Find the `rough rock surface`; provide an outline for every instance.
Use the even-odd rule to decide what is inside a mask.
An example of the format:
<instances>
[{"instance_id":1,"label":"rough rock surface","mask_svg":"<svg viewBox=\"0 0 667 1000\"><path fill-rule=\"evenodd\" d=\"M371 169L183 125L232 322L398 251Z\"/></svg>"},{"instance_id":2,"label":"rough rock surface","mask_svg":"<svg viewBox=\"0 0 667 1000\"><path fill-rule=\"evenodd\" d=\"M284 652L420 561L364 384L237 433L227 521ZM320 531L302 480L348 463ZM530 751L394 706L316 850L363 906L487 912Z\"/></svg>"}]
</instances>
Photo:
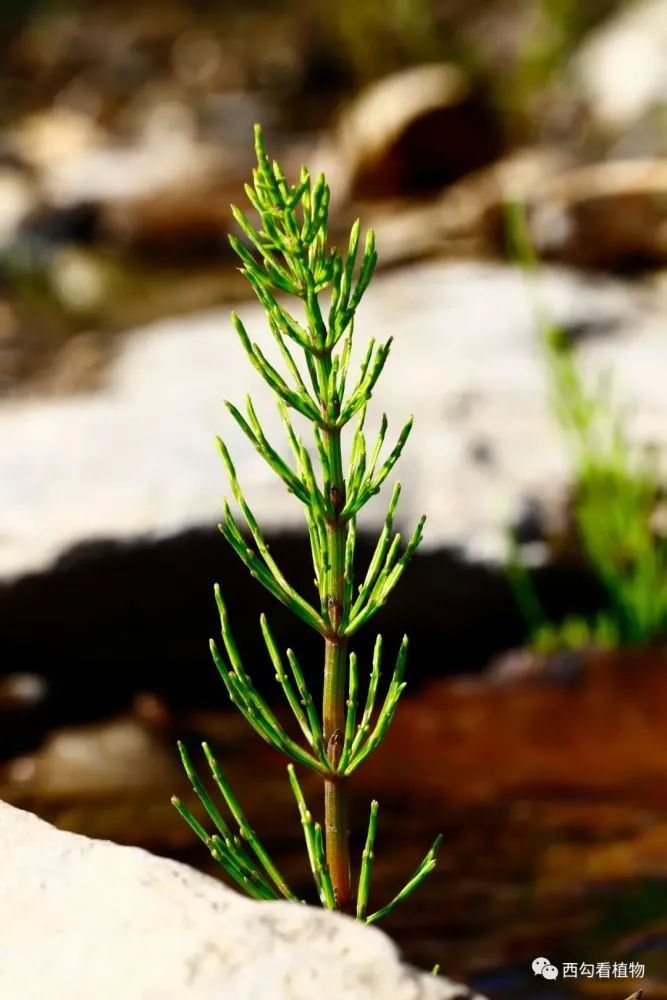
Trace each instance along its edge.
<instances>
[{"instance_id":1,"label":"rough rock surface","mask_svg":"<svg viewBox=\"0 0 667 1000\"><path fill-rule=\"evenodd\" d=\"M114 1000L121 996L130 1000L256 1000L305 1000L316 995L323 1000L377 1000L463 1000L472 996L467 989L402 965L392 943L378 930L361 927L352 920L288 903L256 904L187 867L134 848L126 848L58 831L30 814L0 803L0 841L2 861L0 883L0 995L28 1000L51 998Z\"/></svg>"},{"instance_id":2,"label":"rough rock surface","mask_svg":"<svg viewBox=\"0 0 667 1000\"><path fill-rule=\"evenodd\" d=\"M284 433L269 393L245 357L224 310L161 322L128 336L102 390L84 396L6 400L0 409L0 507L4 516L0 538L0 575L9 576L46 566L73 545L97 539L126 539L167 534L216 523L226 482L212 439L215 432L224 433L253 511L269 532L303 524L301 506L276 484L275 478L236 428L222 406L225 395L240 405L251 391L270 438L281 448ZM548 407L543 363L530 291L516 269L487 265L430 263L380 275L374 283L357 321L358 338L395 336L394 346L377 391L368 426L386 410L394 435L411 412L417 423L398 472L405 487L399 508L400 525L407 530L424 511L429 514L425 542L431 546L460 545L478 555L503 557L506 525L527 498L545 498L545 490L558 493L567 481L569 459ZM541 287L555 319L581 338L582 357L591 370L613 370L621 399L632 403L637 434L661 441L667 407L662 375L667 354L663 319L651 295L619 282L585 279L565 271L545 269ZM262 312L249 302L239 308L252 338L271 348ZM376 527L384 517L384 497L370 505L366 523Z\"/></svg>"}]
</instances>

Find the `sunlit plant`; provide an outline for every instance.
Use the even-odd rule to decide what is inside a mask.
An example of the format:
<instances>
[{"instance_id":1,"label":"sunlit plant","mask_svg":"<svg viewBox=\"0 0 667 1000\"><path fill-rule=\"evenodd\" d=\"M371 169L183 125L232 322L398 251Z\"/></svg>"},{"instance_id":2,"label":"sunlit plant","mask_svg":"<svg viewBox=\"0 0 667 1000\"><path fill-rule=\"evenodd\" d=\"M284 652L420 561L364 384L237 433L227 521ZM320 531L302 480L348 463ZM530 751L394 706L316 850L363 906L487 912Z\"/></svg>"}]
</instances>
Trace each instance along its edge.
<instances>
[{"instance_id":1,"label":"sunlit plant","mask_svg":"<svg viewBox=\"0 0 667 1000\"><path fill-rule=\"evenodd\" d=\"M274 559L244 495L226 445L218 438L219 450L244 527L225 500L220 531L253 577L323 640L323 666L302 665L291 648L281 654L265 615L260 616L261 633L278 683L301 734L297 741L257 690L235 643L221 589L215 589L223 645L210 641L213 659L231 700L255 731L289 760L289 780L301 820L310 867L322 906L355 914L359 920L372 924L391 912L435 868L439 836L403 888L390 902L368 913L379 803L373 802L355 890L351 870L348 822L348 783L353 774L380 745L390 725L403 690L408 641L404 637L384 697L379 696L383 643L378 635L369 669L362 669L349 643L386 602L422 539L423 518L405 547L392 527L401 487L394 485L383 529L369 565L357 584L355 553L357 514L381 488L402 453L413 421L404 426L394 447L383 457L387 420L384 415L372 442L365 435L366 409L389 354L391 342L369 342L357 373L350 370L355 314L371 280L377 258L372 231L360 252L360 223L353 224L346 253L328 245L329 189L322 175L313 184L305 167L296 184L290 184L280 166L267 157L260 128L256 129L257 168L245 192L260 221L257 227L234 207L232 212L246 239L229 238L264 312L285 366L281 373L248 334L238 315L231 319L249 360L275 395L292 457L290 462L269 442L249 398L244 414L230 401L226 405L233 419L282 483L303 506L312 555L317 601L313 603L290 584ZM211 775L232 819L225 819L182 745L180 749L187 776L209 819L207 829L178 798L172 802L229 877L255 900L297 899L251 827L209 746L202 744ZM294 765L311 769L323 779L324 823L316 822L305 800ZM324 688L320 712L312 694L320 680ZM309 449L296 424L311 430L313 449ZM296 301L297 311L287 311L285 296Z\"/></svg>"}]
</instances>

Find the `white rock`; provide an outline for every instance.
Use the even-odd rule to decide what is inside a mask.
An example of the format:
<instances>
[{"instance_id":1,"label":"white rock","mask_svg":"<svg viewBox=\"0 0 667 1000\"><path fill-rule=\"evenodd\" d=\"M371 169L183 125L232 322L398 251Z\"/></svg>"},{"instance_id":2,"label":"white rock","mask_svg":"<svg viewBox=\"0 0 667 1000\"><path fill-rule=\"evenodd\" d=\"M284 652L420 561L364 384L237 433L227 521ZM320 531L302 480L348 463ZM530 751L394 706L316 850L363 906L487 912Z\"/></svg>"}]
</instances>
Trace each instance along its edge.
<instances>
[{"instance_id":1,"label":"white rock","mask_svg":"<svg viewBox=\"0 0 667 1000\"><path fill-rule=\"evenodd\" d=\"M164 534L216 523L227 482L212 439L220 431L227 440L247 497L258 519L270 531L303 524L301 505L284 491L223 409L225 395L240 405L251 391L270 438L279 447L285 437L268 389L247 361L224 310L156 323L127 337L103 391L77 397L5 401L0 408L0 574L7 576L46 566L70 546L93 539L127 539ZM504 556L506 520L521 498L560 489L568 477L568 460L561 436L548 410L546 381L530 292L515 268L488 265L429 263L378 276L361 311L356 328L361 350L368 336L396 339L368 417L371 430L385 409L394 435L410 413L415 415L415 429L396 473L404 485L398 520L408 530L424 511L429 515L425 542L432 546L456 544L482 556ZM602 330L585 341L582 354L592 370L613 363L621 396L635 404L639 425L662 433L667 407L663 375L667 355L662 318L646 296L619 282L583 279L563 270L544 269L542 289L557 322ZM271 344L262 312L250 302L238 307L250 334L270 352ZM371 503L365 524L376 526L383 520L386 496Z\"/></svg>"},{"instance_id":2,"label":"white rock","mask_svg":"<svg viewBox=\"0 0 667 1000\"><path fill-rule=\"evenodd\" d=\"M593 33L576 57L574 67L580 86L580 92L590 108L597 123L614 131L621 131L633 125L647 113L667 101L667 0L640 0L624 7Z\"/></svg>"},{"instance_id":3,"label":"white rock","mask_svg":"<svg viewBox=\"0 0 667 1000\"><path fill-rule=\"evenodd\" d=\"M63 107L56 107L29 116L8 135L9 147L38 172L42 195L50 205L65 207L88 201L105 203L110 201L154 196L166 191L205 186L214 178L218 179L234 161L233 154L197 140L180 117L156 123L136 140L125 144L111 143L89 116Z\"/></svg>"},{"instance_id":4,"label":"white rock","mask_svg":"<svg viewBox=\"0 0 667 1000\"><path fill-rule=\"evenodd\" d=\"M465 1000L473 995L442 977L434 978L402 964L391 941L378 930L362 927L351 919L288 903L255 903L187 867L141 851L58 831L30 814L0 803L0 996L20 1000L220 1000L346 1000Z\"/></svg>"},{"instance_id":5,"label":"white rock","mask_svg":"<svg viewBox=\"0 0 667 1000\"><path fill-rule=\"evenodd\" d=\"M54 205L65 206L88 200L105 202L115 199L149 197L166 190L170 192L176 185L191 186L203 185L218 171L220 159L210 149L198 146L186 138L174 134L158 143L150 139L131 147L115 149L101 145L85 152L75 159L53 165L43 176L44 192Z\"/></svg>"}]
</instances>

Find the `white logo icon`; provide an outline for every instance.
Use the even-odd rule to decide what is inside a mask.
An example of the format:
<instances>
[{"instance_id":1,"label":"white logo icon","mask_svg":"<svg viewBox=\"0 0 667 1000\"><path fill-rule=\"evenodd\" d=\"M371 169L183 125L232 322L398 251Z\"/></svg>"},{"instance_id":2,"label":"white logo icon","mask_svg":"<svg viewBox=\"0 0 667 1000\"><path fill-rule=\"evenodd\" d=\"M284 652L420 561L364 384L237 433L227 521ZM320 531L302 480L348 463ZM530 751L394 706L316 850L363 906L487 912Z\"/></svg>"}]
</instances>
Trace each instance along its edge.
<instances>
[{"instance_id":1,"label":"white logo icon","mask_svg":"<svg viewBox=\"0 0 667 1000\"><path fill-rule=\"evenodd\" d=\"M532 964L532 970L536 976L541 976L548 980L554 980L558 978L559 972L556 966L552 965L548 958L540 957L534 960Z\"/></svg>"}]
</instances>

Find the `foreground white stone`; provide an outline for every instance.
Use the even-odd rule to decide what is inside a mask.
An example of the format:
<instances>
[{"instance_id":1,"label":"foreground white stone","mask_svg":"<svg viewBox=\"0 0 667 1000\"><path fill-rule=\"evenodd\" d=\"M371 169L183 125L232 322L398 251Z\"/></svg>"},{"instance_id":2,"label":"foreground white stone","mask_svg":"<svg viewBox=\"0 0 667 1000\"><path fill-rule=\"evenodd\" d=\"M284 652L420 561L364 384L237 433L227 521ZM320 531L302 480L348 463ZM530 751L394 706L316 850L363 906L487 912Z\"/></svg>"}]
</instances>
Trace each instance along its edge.
<instances>
[{"instance_id":1,"label":"foreground white stone","mask_svg":"<svg viewBox=\"0 0 667 1000\"><path fill-rule=\"evenodd\" d=\"M351 919L288 903L252 903L213 879L180 864L137 850L62 832L27 813L0 802L0 996L20 1000L228 1000L420 1000L472 1000L473 994L441 977L435 979L401 963L394 945L379 930L361 927Z\"/></svg>"},{"instance_id":2,"label":"foreground white stone","mask_svg":"<svg viewBox=\"0 0 667 1000\"><path fill-rule=\"evenodd\" d=\"M212 437L219 431L228 441L244 491L260 523L270 532L303 524L303 512L240 433L222 405L225 396L241 407L250 392L269 436L278 448L284 448L284 434L270 393L244 355L225 309L159 322L127 336L100 392L68 398L15 400L0 404L0 576L10 576L46 567L72 545L97 539L128 540L216 524L227 483ZM544 368L530 292L516 269L491 265L433 262L379 275L364 301L357 327L360 352L369 337L394 337L394 347L377 389L367 424L373 433L383 410L389 415L392 443L406 417L415 414L414 435L395 474L405 485L398 511L400 529L409 533L422 513L427 512L426 546L460 545L479 557L505 558L505 525L522 499L560 488L567 481L569 462L561 436L548 409ZM621 282L586 279L567 271L545 268L542 286L556 321L572 327L593 328L596 335L585 339L582 353L593 369L610 368L617 377L621 398L636 404L639 432L661 442L667 413L663 374L667 352L663 318L647 295ZM251 336L275 358L262 311L250 301L238 307ZM367 515L374 529L384 521L386 496L369 506Z\"/></svg>"}]
</instances>

